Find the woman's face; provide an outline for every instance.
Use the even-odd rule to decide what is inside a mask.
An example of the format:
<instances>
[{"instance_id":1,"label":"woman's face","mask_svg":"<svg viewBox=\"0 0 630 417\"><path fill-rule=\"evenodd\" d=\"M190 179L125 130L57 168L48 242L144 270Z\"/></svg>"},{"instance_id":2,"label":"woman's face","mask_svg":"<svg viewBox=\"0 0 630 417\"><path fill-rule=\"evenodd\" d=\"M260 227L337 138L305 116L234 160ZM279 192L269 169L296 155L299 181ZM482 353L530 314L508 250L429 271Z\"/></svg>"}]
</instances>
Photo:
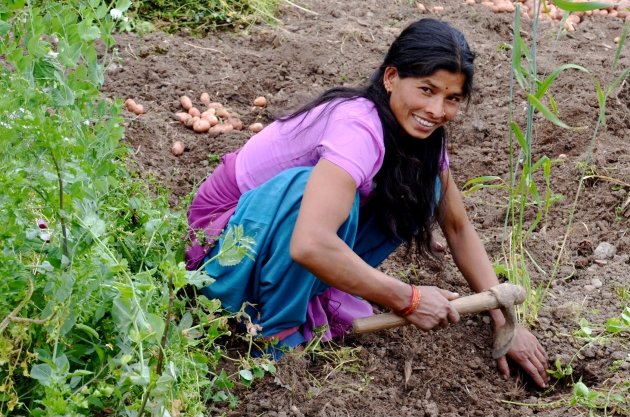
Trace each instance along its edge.
<instances>
[{"instance_id":1,"label":"woman's face","mask_svg":"<svg viewBox=\"0 0 630 417\"><path fill-rule=\"evenodd\" d=\"M463 89L465 77L462 73L454 73L443 70L439 70L429 76L423 77L412 77L400 78L397 69L393 67L387 67L384 76L384 86L390 94L390 107L397 120L407 133L415 138L426 139L437 129L454 119L464 98Z\"/></svg>"}]
</instances>

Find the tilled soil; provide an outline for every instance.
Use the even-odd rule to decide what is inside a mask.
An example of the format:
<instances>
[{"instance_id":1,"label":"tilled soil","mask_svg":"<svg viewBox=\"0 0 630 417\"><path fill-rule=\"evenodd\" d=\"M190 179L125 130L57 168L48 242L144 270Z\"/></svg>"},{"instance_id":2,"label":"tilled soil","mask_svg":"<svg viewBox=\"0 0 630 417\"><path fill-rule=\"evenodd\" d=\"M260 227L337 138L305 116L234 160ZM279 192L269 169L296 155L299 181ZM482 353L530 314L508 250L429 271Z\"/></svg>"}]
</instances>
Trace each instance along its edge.
<instances>
[{"instance_id":1,"label":"tilled soil","mask_svg":"<svg viewBox=\"0 0 630 417\"><path fill-rule=\"evenodd\" d=\"M241 146L252 134L244 130L225 133L215 137L195 133L172 119L180 109L179 97L185 94L197 101L202 91L240 115L245 127L256 120L264 123L297 107L330 86L361 83L380 62L390 42L408 22L428 15L445 19L463 31L476 54L476 93L468 108L452 126L449 147L452 171L459 186L474 177L495 175L508 180L508 116L511 111L522 126L525 119L525 99L517 92L510 107L510 53L512 14L496 14L482 4L464 5L458 0L434 1L424 13L409 1L348 0L343 2L303 0L299 3L311 13L283 2L280 27L256 26L243 33L212 33L201 39L182 34L118 35L120 60L110 66L104 93L111 97L132 98L145 106L146 114L137 117L128 112L126 140L132 148L142 177L154 179L171 190L173 206L179 204L212 171L218 156ZM533 148L535 161L545 155L552 160L551 187L558 200L550 208L546 221L533 231L526 245L533 285L549 287L532 328L553 360L573 364L573 381L581 380L591 388L608 390L630 379L630 353L627 338L617 336L592 342L575 336L581 319L586 319L597 336L607 318L618 317L630 298L629 216L630 194L630 90L626 82L611 92L606 104L606 124L592 141L598 110L594 77L605 87L629 64L628 47L624 47L615 71L611 68L616 46L612 39L621 34L623 20L602 16L590 16L556 42L557 25L543 20L538 34L539 74L548 74L561 63L580 64L590 72L568 71L559 76L551 89L561 119L570 126L587 126L582 130L565 130L536 117ZM214 412L253 416L319 415L324 416L480 416L577 415L585 412L582 408L567 409L564 401L571 394L571 377L553 381L553 388L542 392L515 369L510 380L501 379L491 358L492 337L487 316L471 316L449 329L426 334L410 327L345 338L348 358L314 357L307 361L290 356L279 363L277 372L244 391L238 410L217 407ZM468 211L493 261L502 259L506 195L505 189L481 190L465 198ZM394 276L418 284L439 286L466 294L470 292L447 251L440 264L413 261L401 252L391 257L381 268ZM591 154L590 177L574 206L581 170ZM267 96L270 105L265 110L254 110L251 103L257 95ZM185 143L185 153L177 158L169 150L176 139ZM532 35L531 23L525 19L521 35L530 43ZM594 250L606 241L614 250L602 256ZM598 414L622 414L618 409L598 410ZM445 7L437 16L429 10L435 5Z\"/></svg>"}]
</instances>

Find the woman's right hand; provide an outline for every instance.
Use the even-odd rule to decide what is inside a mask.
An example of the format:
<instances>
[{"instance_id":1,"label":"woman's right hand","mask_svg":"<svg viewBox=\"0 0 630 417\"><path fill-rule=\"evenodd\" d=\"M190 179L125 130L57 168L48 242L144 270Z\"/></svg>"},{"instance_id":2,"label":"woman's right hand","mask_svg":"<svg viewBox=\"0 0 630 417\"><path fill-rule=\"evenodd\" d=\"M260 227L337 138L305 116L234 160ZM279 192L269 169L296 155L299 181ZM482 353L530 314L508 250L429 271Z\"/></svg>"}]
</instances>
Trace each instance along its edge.
<instances>
[{"instance_id":1,"label":"woman's right hand","mask_svg":"<svg viewBox=\"0 0 630 417\"><path fill-rule=\"evenodd\" d=\"M420 303L417 309L405 318L423 331L429 331L438 328L445 328L452 324L457 323L460 319L459 312L451 305L450 301L459 297L459 294L433 286L419 286L421 297Z\"/></svg>"}]
</instances>

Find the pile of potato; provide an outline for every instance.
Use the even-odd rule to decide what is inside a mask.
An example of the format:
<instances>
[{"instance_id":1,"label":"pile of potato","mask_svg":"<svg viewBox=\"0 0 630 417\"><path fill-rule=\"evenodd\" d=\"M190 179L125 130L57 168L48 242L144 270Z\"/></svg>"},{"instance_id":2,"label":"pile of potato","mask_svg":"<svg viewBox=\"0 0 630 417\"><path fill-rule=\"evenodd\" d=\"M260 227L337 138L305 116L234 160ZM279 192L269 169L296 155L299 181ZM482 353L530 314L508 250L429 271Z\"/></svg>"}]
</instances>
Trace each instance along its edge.
<instances>
[{"instance_id":1,"label":"pile of potato","mask_svg":"<svg viewBox=\"0 0 630 417\"><path fill-rule=\"evenodd\" d=\"M630 8L630 0L614 0L606 2L616 5L605 9L583 12L577 12L571 13L563 25L567 31L574 31L579 23L583 20L585 16L598 15L607 16L621 19L626 21L630 21L630 13L627 8ZM532 19L535 13L534 4L534 0L520 0L516 1L504 0L464 0L464 4L469 5L480 4L490 8L496 13L511 13L515 11L515 4L520 3L521 12L524 17ZM541 5L540 10L539 18L557 22L561 22L564 11L556 7L552 2L547 0ZM430 11L437 14L445 9L441 6L433 6ZM423 4L418 1L417 6L423 13L428 8ZM585 2L590 0L573 0L577 2Z\"/></svg>"},{"instance_id":2,"label":"pile of potato","mask_svg":"<svg viewBox=\"0 0 630 417\"><path fill-rule=\"evenodd\" d=\"M237 113L231 112L218 102L211 102L209 94L205 92L200 95L199 100L206 109L202 111L197 107L195 107L190 97L186 96L180 97L180 105L184 111L175 113L174 118L185 126L197 133L207 133L212 137L216 137L222 133L234 130L243 130L243 124ZM259 110L267 106L267 99L261 95L253 101L253 110ZM171 150L174 155L178 156L184 152L184 144L180 141L175 141ZM249 125L248 130L254 133L261 131L264 127L262 123L257 122Z\"/></svg>"}]
</instances>

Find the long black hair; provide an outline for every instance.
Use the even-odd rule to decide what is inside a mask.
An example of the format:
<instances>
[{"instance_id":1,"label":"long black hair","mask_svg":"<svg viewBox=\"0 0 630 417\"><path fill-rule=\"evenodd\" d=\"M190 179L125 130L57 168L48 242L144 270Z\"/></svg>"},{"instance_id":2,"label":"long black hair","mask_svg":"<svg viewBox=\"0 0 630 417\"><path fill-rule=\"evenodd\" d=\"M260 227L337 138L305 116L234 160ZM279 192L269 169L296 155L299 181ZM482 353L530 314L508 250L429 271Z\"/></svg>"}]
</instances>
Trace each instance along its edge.
<instances>
[{"instance_id":1,"label":"long black hair","mask_svg":"<svg viewBox=\"0 0 630 417\"><path fill-rule=\"evenodd\" d=\"M290 115L279 120L286 120L304 114L322 104L327 103L327 112L343 101L363 96L374 103L383 127L385 151L383 165L374 179L375 187L372 200L368 203L384 229L407 243L409 248L414 244L419 255L430 254L431 232L441 202L437 200L436 185L446 147L446 133L444 127L437 128L428 138L421 140L414 139L400 126L390 108L389 96L384 86L384 74L387 67L395 67L400 78L429 76L440 70L464 74L463 96L469 98L473 87L474 55L461 32L445 22L428 18L417 21L406 27L391 45L381 65L370 78L367 85L358 88L340 87L331 89Z\"/></svg>"}]
</instances>

